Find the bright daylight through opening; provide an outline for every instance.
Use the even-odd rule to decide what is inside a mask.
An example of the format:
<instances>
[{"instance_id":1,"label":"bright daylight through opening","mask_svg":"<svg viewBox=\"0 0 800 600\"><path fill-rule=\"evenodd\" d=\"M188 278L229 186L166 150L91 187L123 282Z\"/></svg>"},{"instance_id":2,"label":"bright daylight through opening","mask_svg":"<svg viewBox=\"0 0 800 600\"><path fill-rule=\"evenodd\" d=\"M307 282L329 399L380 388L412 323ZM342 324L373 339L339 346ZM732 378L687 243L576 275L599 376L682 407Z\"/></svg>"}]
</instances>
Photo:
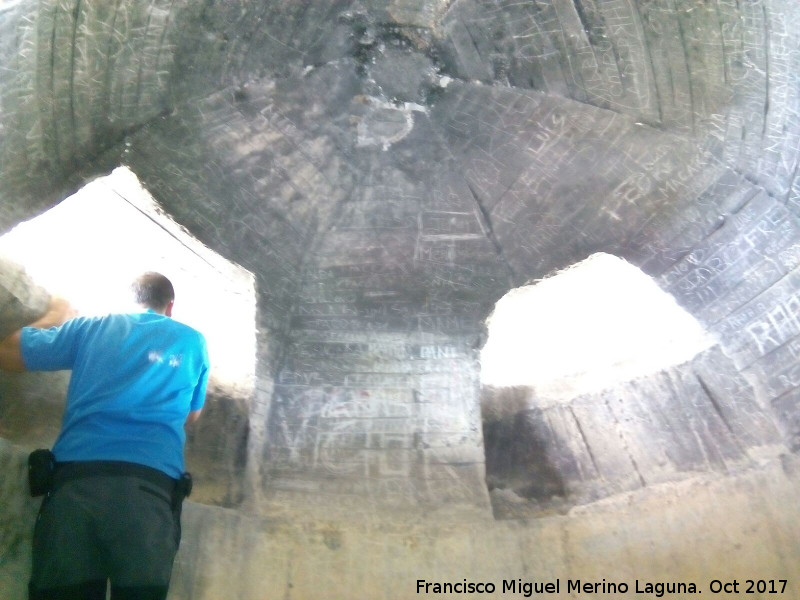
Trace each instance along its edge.
<instances>
[{"instance_id":1,"label":"bright daylight through opening","mask_svg":"<svg viewBox=\"0 0 800 600\"><path fill-rule=\"evenodd\" d=\"M232 397L249 398L254 385L255 361L255 288L252 274L207 248L165 214L128 168L120 167L107 176L97 179L44 214L21 224L0 238L0 253L23 266L34 281L52 293L64 296L85 316L134 310L130 295L130 282L143 271L158 271L170 278L177 290L173 317L203 332L207 340L211 364L210 389Z\"/></svg>"},{"instance_id":2,"label":"bright daylight through opening","mask_svg":"<svg viewBox=\"0 0 800 600\"><path fill-rule=\"evenodd\" d=\"M540 400L568 400L580 394L601 390L617 382L633 379L688 360L714 343L700 324L684 310L648 276L622 259L608 254L598 253L555 275L537 283L510 291L499 301L488 321L488 340L481 354L481 384L494 387L531 386Z\"/></svg>"}]
</instances>

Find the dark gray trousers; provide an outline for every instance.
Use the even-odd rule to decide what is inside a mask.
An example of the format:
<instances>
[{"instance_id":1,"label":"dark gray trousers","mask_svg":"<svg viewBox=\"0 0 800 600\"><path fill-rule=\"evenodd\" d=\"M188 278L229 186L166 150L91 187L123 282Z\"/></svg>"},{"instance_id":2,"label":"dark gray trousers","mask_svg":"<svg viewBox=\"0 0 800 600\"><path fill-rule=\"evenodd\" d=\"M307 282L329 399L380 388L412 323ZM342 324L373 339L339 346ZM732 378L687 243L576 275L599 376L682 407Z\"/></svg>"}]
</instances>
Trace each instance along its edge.
<instances>
[{"instance_id":1,"label":"dark gray trousers","mask_svg":"<svg viewBox=\"0 0 800 600\"><path fill-rule=\"evenodd\" d=\"M162 600L166 597L174 559L180 540L180 501L173 502L174 491L169 490L170 479L164 475L146 478L128 474L83 474L78 477L57 479L54 489L45 496L35 525L33 543L33 567L29 590L29 600L100 600L105 598L106 582L110 580L113 600Z\"/></svg>"}]
</instances>

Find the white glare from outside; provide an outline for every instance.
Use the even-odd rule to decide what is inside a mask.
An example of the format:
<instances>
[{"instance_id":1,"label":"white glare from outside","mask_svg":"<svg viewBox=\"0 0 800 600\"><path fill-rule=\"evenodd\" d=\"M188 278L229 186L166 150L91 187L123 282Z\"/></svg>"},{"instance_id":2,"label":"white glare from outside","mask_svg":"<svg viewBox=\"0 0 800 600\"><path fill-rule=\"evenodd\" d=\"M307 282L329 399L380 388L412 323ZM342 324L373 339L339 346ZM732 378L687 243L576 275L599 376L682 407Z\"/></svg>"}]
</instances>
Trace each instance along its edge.
<instances>
[{"instance_id":1,"label":"white glare from outside","mask_svg":"<svg viewBox=\"0 0 800 600\"><path fill-rule=\"evenodd\" d=\"M44 214L21 224L0 238L0 252L24 267L33 280L51 293L63 296L84 316L139 310L132 302L129 285L136 276L146 271L160 271L172 281L177 294L172 317L195 327L206 336L211 364L210 387L231 396L249 397L254 385L255 361L255 292L253 275L207 248L165 214L128 168L120 167L108 176L97 179Z\"/></svg>"},{"instance_id":2,"label":"white glare from outside","mask_svg":"<svg viewBox=\"0 0 800 600\"><path fill-rule=\"evenodd\" d=\"M648 276L620 258L600 253L538 283L513 290L499 301L488 321L488 340L481 354L481 378L484 385L499 387L510 386L531 386L540 402L569 400L580 394L604 389L618 382L632 379L684 362L714 343L696 320L683 309Z\"/></svg>"}]
</instances>

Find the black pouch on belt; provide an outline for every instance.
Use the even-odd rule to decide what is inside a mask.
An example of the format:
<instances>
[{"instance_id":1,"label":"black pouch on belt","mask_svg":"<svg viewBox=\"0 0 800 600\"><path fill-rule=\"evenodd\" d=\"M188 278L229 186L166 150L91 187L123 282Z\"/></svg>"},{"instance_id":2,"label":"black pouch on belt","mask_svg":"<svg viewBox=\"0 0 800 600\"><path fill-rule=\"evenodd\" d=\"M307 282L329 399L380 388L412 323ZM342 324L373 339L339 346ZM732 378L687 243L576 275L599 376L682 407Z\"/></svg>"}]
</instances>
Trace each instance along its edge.
<instances>
[{"instance_id":1,"label":"black pouch on belt","mask_svg":"<svg viewBox=\"0 0 800 600\"><path fill-rule=\"evenodd\" d=\"M176 509L182 502L186 498L190 496L192 489L193 483L191 475L189 472L184 472L177 482L173 499L173 509Z\"/></svg>"},{"instance_id":2,"label":"black pouch on belt","mask_svg":"<svg viewBox=\"0 0 800 600\"><path fill-rule=\"evenodd\" d=\"M45 494L51 489L53 480L53 475L55 467L55 457L49 449L38 449L29 454L28 460L28 478L31 497L37 497Z\"/></svg>"}]
</instances>

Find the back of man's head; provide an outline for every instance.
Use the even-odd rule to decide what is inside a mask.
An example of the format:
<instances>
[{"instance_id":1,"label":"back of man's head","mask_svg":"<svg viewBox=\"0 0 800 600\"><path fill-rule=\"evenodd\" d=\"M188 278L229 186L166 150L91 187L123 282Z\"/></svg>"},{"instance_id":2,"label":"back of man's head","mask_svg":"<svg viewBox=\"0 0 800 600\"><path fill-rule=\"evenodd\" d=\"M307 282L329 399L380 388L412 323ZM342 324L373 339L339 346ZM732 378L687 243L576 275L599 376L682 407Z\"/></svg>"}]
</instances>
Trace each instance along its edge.
<instances>
[{"instance_id":1,"label":"back of man's head","mask_svg":"<svg viewBox=\"0 0 800 600\"><path fill-rule=\"evenodd\" d=\"M160 273L154 272L146 272L138 277L133 283L132 288L135 302L147 308L152 309L157 312L164 312L170 303L174 301L175 295L173 286L169 279Z\"/></svg>"}]
</instances>

